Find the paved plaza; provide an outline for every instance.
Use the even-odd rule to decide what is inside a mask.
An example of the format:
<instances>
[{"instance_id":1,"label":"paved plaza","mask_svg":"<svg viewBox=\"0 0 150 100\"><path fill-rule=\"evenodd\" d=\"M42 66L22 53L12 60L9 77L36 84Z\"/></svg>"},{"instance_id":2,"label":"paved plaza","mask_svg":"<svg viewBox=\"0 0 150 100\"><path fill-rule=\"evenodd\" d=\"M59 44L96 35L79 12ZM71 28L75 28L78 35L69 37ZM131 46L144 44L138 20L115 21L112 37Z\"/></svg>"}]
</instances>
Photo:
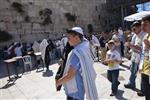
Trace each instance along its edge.
<instances>
[{"instance_id":1,"label":"paved plaza","mask_svg":"<svg viewBox=\"0 0 150 100\"><path fill-rule=\"evenodd\" d=\"M65 94L63 88L61 91L57 92L56 93L55 82L55 78L56 72L58 68L58 64L56 63L53 64L49 66L50 70L51 71L45 72L42 67L39 71L36 71L36 69L28 72L26 72L23 74L20 73L21 78L18 79L11 82L7 82L8 78L6 75L6 65L1 62L0 67L0 91L0 100L65 100ZM117 95L113 97L110 97L109 95L111 91L110 88L110 83L107 79L106 74L107 70L107 66L104 65L99 62L95 62L94 64L94 68L95 68L97 74L96 83L97 88L99 97L100 100L144 100L144 97L141 97L137 96L137 92L140 87L140 75L139 73L136 82L137 80L137 89L135 90L128 89L124 88L124 84L127 83L127 82L129 78L130 72L128 68L131 62L125 59L123 65L122 67L121 65L120 75L119 79L121 83L119 86L119 90ZM13 77L13 76L14 75L10 76Z\"/></svg>"}]
</instances>

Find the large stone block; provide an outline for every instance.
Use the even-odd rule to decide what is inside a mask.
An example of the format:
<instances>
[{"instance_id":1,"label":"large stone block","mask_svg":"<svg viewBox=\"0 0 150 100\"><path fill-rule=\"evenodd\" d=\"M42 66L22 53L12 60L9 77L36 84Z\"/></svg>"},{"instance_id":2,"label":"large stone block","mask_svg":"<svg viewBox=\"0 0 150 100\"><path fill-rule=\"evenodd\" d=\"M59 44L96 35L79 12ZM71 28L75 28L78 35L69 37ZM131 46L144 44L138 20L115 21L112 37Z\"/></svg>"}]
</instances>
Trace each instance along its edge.
<instances>
[{"instance_id":1,"label":"large stone block","mask_svg":"<svg viewBox=\"0 0 150 100\"><path fill-rule=\"evenodd\" d=\"M9 2L5 0L0 0L0 20L1 20L5 19L6 16L10 17L10 24L4 25L6 23L0 23L0 28L3 29L9 29L8 31L12 32L10 33L26 34L30 34L30 33L34 34L38 33L37 34L46 32L59 33L65 33L65 29L68 28L72 27L72 25L76 25L84 27L85 31L87 31L87 24L92 24L98 21L98 19L95 19L97 15L95 9L95 7L99 5L105 1L101 0L9 0ZM42 26L38 23L41 23L41 18L39 15L39 11L45 8L48 8L52 10L51 21L52 19L52 24L44 26ZM25 12L24 14L19 13L12 9L11 5L13 2L17 2L21 3ZM64 14L68 12L77 16L77 18L76 22L68 22ZM30 19L29 23L26 23L24 19L26 15L28 15ZM25 39L22 40L26 40L26 36L21 37ZM37 39L39 38L35 38L33 39ZM97 26L100 27L102 26ZM4 9L5 7L5 11Z\"/></svg>"}]
</instances>

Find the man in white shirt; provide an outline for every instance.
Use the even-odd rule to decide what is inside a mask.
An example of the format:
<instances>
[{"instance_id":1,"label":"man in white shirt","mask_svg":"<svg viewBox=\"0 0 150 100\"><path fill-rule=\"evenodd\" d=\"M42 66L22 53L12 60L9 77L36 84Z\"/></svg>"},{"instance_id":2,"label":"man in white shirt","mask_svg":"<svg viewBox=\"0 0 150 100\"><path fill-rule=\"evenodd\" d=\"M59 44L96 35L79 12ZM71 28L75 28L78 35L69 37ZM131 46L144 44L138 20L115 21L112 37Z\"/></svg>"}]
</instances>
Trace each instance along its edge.
<instances>
[{"instance_id":1,"label":"man in white shirt","mask_svg":"<svg viewBox=\"0 0 150 100\"><path fill-rule=\"evenodd\" d=\"M68 40L65 34L63 34L63 38L61 40L61 56L63 53L64 48L66 45Z\"/></svg>"},{"instance_id":2,"label":"man in white shirt","mask_svg":"<svg viewBox=\"0 0 150 100\"><path fill-rule=\"evenodd\" d=\"M142 42L144 37L146 33L142 32L141 27L141 23L139 22L134 22L131 26L132 32L134 32L134 34L132 38L131 42L130 42L126 45L132 50L132 54L131 59L132 63L130 69L131 73L128 84L125 84L125 86L124 84L125 88L135 89L136 87L136 82L135 82L137 74L139 67L139 65L141 53Z\"/></svg>"},{"instance_id":3,"label":"man in white shirt","mask_svg":"<svg viewBox=\"0 0 150 100\"><path fill-rule=\"evenodd\" d=\"M93 54L93 56L97 58L98 62L99 60L99 55L98 50L99 52L100 44L98 38L92 34L90 34L89 39L91 46L91 50Z\"/></svg>"}]
</instances>

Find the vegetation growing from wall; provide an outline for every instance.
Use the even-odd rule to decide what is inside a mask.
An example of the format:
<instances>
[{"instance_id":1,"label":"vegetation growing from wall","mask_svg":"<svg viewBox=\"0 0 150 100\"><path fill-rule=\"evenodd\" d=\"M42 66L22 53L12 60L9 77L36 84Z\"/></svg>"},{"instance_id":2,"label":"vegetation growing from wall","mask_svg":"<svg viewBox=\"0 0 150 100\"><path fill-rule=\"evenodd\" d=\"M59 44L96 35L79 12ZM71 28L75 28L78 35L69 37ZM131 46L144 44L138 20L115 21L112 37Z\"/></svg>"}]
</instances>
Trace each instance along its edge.
<instances>
[{"instance_id":1,"label":"vegetation growing from wall","mask_svg":"<svg viewBox=\"0 0 150 100\"><path fill-rule=\"evenodd\" d=\"M69 13L65 13L65 17L66 17L68 22L69 21L75 22L76 20L76 15L74 14Z\"/></svg>"},{"instance_id":2,"label":"vegetation growing from wall","mask_svg":"<svg viewBox=\"0 0 150 100\"><path fill-rule=\"evenodd\" d=\"M24 12L23 8L22 4L21 4L17 2L14 2L10 5L19 13L24 13L25 11Z\"/></svg>"},{"instance_id":3,"label":"vegetation growing from wall","mask_svg":"<svg viewBox=\"0 0 150 100\"><path fill-rule=\"evenodd\" d=\"M10 2L10 0L5 0L8 2Z\"/></svg>"},{"instance_id":4,"label":"vegetation growing from wall","mask_svg":"<svg viewBox=\"0 0 150 100\"><path fill-rule=\"evenodd\" d=\"M3 42L8 41L12 39L12 34L11 36L8 32L4 31L1 31L0 29L0 42Z\"/></svg>"},{"instance_id":5,"label":"vegetation growing from wall","mask_svg":"<svg viewBox=\"0 0 150 100\"><path fill-rule=\"evenodd\" d=\"M42 25L46 26L44 25L52 24L52 22L51 17L52 13L51 9L47 8L44 9L40 11L39 12L39 17L40 15L43 19L42 23L40 24Z\"/></svg>"},{"instance_id":6,"label":"vegetation growing from wall","mask_svg":"<svg viewBox=\"0 0 150 100\"><path fill-rule=\"evenodd\" d=\"M87 26L89 34L90 33L92 33L93 32L93 28L92 24L88 24Z\"/></svg>"},{"instance_id":7,"label":"vegetation growing from wall","mask_svg":"<svg viewBox=\"0 0 150 100\"><path fill-rule=\"evenodd\" d=\"M20 12L20 14L24 19L25 22L30 22L30 17L24 9L23 5L17 2L13 2L11 5L12 8L13 6L14 10L16 10L19 14Z\"/></svg>"},{"instance_id":8,"label":"vegetation growing from wall","mask_svg":"<svg viewBox=\"0 0 150 100\"><path fill-rule=\"evenodd\" d=\"M25 22L30 22L30 18L27 14L24 19Z\"/></svg>"}]
</instances>

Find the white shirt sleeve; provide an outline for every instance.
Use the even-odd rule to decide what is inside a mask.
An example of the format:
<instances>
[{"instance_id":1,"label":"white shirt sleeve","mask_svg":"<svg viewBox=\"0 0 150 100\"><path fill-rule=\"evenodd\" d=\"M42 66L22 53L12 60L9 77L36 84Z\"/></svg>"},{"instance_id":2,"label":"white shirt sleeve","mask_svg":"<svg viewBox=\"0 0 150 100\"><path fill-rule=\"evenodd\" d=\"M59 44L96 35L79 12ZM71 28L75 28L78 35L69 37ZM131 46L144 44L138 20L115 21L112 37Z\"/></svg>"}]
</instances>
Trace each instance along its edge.
<instances>
[{"instance_id":1,"label":"white shirt sleeve","mask_svg":"<svg viewBox=\"0 0 150 100\"><path fill-rule=\"evenodd\" d=\"M121 57L119 53L116 51L115 54L115 59L121 61Z\"/></svg>"},{"instance_id":2,"label":"white shirt sleeve","mask_svg":"<svg viewBox=\"0 0 150 100\"><path fill-rule=\"evenodd\" d=\"M143 43L142 47L142 51L140 59L139 69L142 69L144 61L144 51L145 45L143 41L142 45Z\"/></svg>"},{"instance_id":3,"label":"white shirt sleeve","mask_svg":"<svg viewBox=\"0 0 150 100\"><path fill-rule=\"evenodd\" d=\"M99 41L97 37L93 35L92 37L94 44L94 45L99 46L100 46L100 45Z\"/></svg>"}]
</instances>

